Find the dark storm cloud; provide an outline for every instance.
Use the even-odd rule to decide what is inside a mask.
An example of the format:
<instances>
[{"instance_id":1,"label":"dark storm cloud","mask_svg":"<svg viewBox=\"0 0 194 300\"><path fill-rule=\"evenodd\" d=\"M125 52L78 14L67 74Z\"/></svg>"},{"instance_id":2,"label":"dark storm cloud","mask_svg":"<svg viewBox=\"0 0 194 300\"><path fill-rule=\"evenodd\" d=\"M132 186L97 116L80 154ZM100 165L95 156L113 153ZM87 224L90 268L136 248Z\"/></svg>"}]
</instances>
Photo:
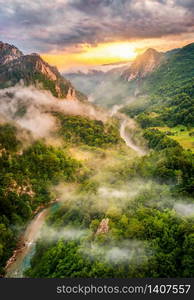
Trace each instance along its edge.
<instances>
[{"instance_id":1,"label":"dark storm cloud","mask_svg":"<svg viewBox=\"0 0 194 300\"><path fill-rule=\"evenodd\" d=\"M124 8L125 5L130 3L133 1L131 0L122 0L118 1L112 0L78 0L73 2L72 1L71 6L90 15L96 15L96 13L101 13L107 8L108 10L109 8L111 13L118 12L119 14L120 9Z\"/></svg>"},{"instance_id":2,"label":"dark storm cloud","mask_svg":"<svg viewBox=\"0 0 194 300\"><path fill-rule=\"evenodd\" d=\"M45 51L45 52L63 47L73 46L77 47L81 44L86 43L93 45L102 42L118 40L128 40L136 38L148 38L166 36L172 34L176 34L192 32L194 23L194 0L91 0L36 0L32 1L26 0L0 0L0 29L1 39L6 40L11 40L24 49L29 50Z\"/></svg>"},{"instance_id":3,"label":"dark storm cloud","mask_svg":"<svg viewBox=\"0 0 194 300\"><path fill-rule=\"evenodd\" d=\"M194 1L192 0L177 0L177 2L176 0L177 4L186 8L189 10L191 9L194 10Z\"/></svg>"}]
</instances>

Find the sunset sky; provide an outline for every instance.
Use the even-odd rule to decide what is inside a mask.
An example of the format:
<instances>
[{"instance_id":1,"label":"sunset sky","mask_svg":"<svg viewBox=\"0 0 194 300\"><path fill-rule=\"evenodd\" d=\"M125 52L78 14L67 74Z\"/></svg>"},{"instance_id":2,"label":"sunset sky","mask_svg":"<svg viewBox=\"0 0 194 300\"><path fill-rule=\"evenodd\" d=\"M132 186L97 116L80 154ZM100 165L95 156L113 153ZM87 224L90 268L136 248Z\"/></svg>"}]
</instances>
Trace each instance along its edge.
<instances>
[{"instance_id":1,"label":"sunset sky","mask_svg":"<svg viewBox=\"0 0 194 300\"><path fill-rule=\"evenodd\" d=\"M0 40L16 45L25 53L37 52L41 54L43 58L53 65L57 65L60 70L66 70L78 66L88 66L133 60L137 54L151 47L161 51L165 51L169 49L180 47L189 43L194 42L194 0L32 0L0 0Z\"/></svg>"}]
</instances>

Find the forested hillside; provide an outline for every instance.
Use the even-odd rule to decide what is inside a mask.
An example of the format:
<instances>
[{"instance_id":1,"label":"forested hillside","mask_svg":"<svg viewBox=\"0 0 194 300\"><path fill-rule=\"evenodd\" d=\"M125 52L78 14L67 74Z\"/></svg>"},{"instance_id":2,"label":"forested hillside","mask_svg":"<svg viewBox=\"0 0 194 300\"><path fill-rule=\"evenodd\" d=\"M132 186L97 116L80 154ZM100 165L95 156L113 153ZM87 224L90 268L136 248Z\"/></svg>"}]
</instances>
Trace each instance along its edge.
<instances>
[{"instance_id":1,"label":"forested hillside","mask_svg":"<svg viewBox=\"0 0 194 300\"><path fill-rule=\"evenodd\" d=\"M9 277L19 275L30 277L112 277L194 277L194 205L193 201L194 189L194 166L192 141L193 137L193 110L192 105L194 97L193 70L190 66L193 59L193 44L172 53L162 63L158 62L156 69L151 63L148 74L142 66L141 79L141 89L133 102L121 110L125 115L121 113L112 114L89 103L71 99L60 100L35 88L17 87L1 90L0 149L0 275ZM6 269L7 262L17 247L17 243L29 222L38 216L48 206L48 214L40 230L38 240L24 240L24 264L14 256L16 267L12 261ZM25 248L30 249L32 243L34 248L31 253ZM20 57L21 53L16 52L16 61ZM137 83L131 82L134 88Z\"/></svg>"},{"instance_id":2,"label":"forested hillside","mask_svg":"<svg viewBox=\"0 0 194 300\"><path fill-rule=\"evenodd\" d=\"M90 180L82 183L81 188L68 195L63 205L48 218L46 227L43 231L43 236L37 244L36 253L31 262L31 267L25 274L30 277L115 277L189 277L194 275L193 255L194 237L194 230L193 209L190 203L193 190L193 178L194 170L192 154L182 149L179 144L157 131L145 131L145 137L148 141L149 147L154 149L149 155L127 162L109 170L109 179L99 176L102 181L90 174ZM108 219L108 224L104 229L101 223ZM191 209L189 214L187 207ZM60 233L57 238L56 233Z\"/></svg>"},{"instance_id":3,"label":"forested hillside","mask_svg":"<svg viewBox=\"0 0 194 300\"><path fill-rule=\"evenodd\" d=\"M166 95L164 96L170 95L169 96L177 94L177 91L184 91L184 87L188 85L189 89L189 83L193 83L194 73L193 67L194 51L194 42L184 47L175 53L169 56L163 64L146 79L144 86L145 91L152 92L161 96Z\"/></svg>"},{"instance_id":4,"label":"forested hillside","mask_svg":"<svg viewBox=\"0 0 194 300\"><path fill-rule=\"evenodd\" d=\"M194 73L193 69L194 51L194 44L190 44L170 55L162 65L142 82L141 91L141 95L138 96L137 100L122 109L123 112L136 119L143 128L157 128L170 137L179 142L186 149L194 149L193 129L194 125Z\"/></svg>"},{"instance_id":5,"label":"forested hillside","mask_svg":"<svg viewBox=\"0 0 194 300\"><path fill-rule=\"evenodd\" d=\"M1 213L0 218L0 272L3 273L3 267L6 261L10 256L17 242L17 236L21 228L32 215L34 210L39 206L48 204L51 199L49 188L52 184L55 184L61 180L72 181L78 179L78 171L81 165L74 159L70 158L64 150L48 146L42 142L36 142L26 149L20 152L21 142L16 139L16 128L7 124L0 126L0 165L1 169L0 180L0 187L1 191L0 196L0 209Z\"/></svg>"},{"instance_id":6,"label":"forested hillside","mask_svg":"<svg viewBox=\"0 0 194 300\"><path fill-rule=\"evenodd\" d=\"M169 55L163 63L143 80L141 93L134 102L125 107L121 111L137 120L141 127L140 131L147 143L150 152L142 157L133 159L109 170L111 176L102 183L94 176L82 188L69 197L75 199L67 201L47 220L47 228L53 228L57 232L64 228L68 231L82 229L81 237L68 238L64 236L55 241L52 237L47 243L44 238L38 242L35 256L32 260L31 268L25 274L31 277L192 277L194 273L193 255L194 239L193 201L194 189L194 162L190 138L193 138L193 110L194 89L193 80L194 76L193 69L194 49L192 44ZM83 141L90 145L81 132L84 129L78 126L79 130L74 128L71 133L72 137L79 132ZM69 129L66 123L64 128L68 137ZM75 123L79 125L79 119Z\"/></svg>"}]
</instances>

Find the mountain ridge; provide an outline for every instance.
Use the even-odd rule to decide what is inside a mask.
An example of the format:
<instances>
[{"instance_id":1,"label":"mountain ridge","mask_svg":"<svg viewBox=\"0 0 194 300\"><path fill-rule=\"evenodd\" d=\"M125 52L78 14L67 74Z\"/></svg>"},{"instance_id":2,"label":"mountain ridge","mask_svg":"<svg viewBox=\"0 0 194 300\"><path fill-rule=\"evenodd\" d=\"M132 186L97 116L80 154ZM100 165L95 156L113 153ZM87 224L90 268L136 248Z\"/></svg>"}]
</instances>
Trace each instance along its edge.
<instances>
[{"instance_id":1,"label":"mountain ridge","mask_svg":"<svg viewBox=\"0 0 194 300\"><path fill-rule=\"evenodd\" d=\"M194 57L194 42L179 49L177 49L169 56L165 59L161 65L150 74L145 80L142 86L142 92L154 91L158 94L164 93L167 94L174 93L174 89L180 88L186 84L192 82L194 77L193 61Z\"/></svg>"},{"instance_id":2,"label":"mountain ridge","mask_svg":"<svg viewBox=\"0 0 194 300\"><path fill-rule=\"evenodd\" d=\"M121 77L129 82L133 80L145 78L148 74L152 73L161 63L164 57L164 54L160 52L159 52L152 48L148 48L144 53L138 56L137 57L129 68L122 73Z\"/></svg>"},{"instance_id":3,"label":"mountain ridge","mask_svg":"<svg viewBox=\"0 0 194 300\"><path fill-rule=\"evenodd\" d=\"M160 94L162 93L166 93L182 86L182 80L187 82L192 81L192 77L194 77L194 72L192 66L194 56L193 43L187 45L182 48L175 49L165 52L159 52L149 47L143 54L139 55L133 63L129 66L125 65L124 70L120 67L115 67L108 71L104 72L95 71L95 72L85 74L81 72L77 73L66 74L67 78L81 91L87 95L96 104L106 107L111 107L114 105L121 105L126 104L140 96L147 95L155 91ZM176 80L172 79L176 75ZM134 76L133 79L129 76Z\"/></svg>"},{"instance_id":4,"label":"mountain ridge","mask_svg":"<svg viewBox=\"0 0 194 300\"><path fill-rule=\"evenodd\" d=\"M75 89L72 84L61 75L56 67L50 65L42 59L40 55L36 53L29 54L25 55L16 47L12 45L6 43L0 42L0 88L4 88L16 85L18 83L22 80L25 85L34 85L38 87L43 89L48 90L56 97L61 98L66 98L70 100L86 100L87 98L85 95Z\"/></svg>"},{"instance_id":5,"label":"mountain ridge","mask_svg":"<svg viewBox=\"0 0 194 300\"><path fill-rule=\"evenodd\" d=\"M7 44L9 43L3 43L1 40L0 43L0 65L5 64L10 61L18 58L24 54L18 49L18 48L13 45Z\"/></svg>"}]
</instances>

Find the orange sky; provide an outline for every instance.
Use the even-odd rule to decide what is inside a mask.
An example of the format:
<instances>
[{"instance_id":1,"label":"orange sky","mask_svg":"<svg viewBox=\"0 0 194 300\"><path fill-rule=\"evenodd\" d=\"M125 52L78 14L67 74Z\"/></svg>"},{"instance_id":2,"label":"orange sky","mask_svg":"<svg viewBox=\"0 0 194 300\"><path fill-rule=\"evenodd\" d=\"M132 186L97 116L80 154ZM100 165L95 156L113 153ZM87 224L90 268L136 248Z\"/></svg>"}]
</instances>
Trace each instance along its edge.
<instances>
[{"instance_id":1,"label":"orange sky","mask_svg":"<svg viewBox=\"0 0 194 300\"><path fill-rule=\"evenodd\" d=\"M3 0L0 10L0 39L5 42L15 45L26 54L36 52L42 55L45 60L58 67L60 71L67 70L71 68L85 68L103 64L118 62L134 59L135 55L151 47L160 51L164 51L183 46L194 41L194 0L79 0L49 0L45 1L35 0Z\"/></svg>"},{"instance_id":2,"label":"orange sky","mask_svg":"<svg viewBox=\"0 0 194 300\"><path fill-rule=\"evenodd\" d=\"M50 53L42 53L42 56L49 64L57 66L61 71L66 70L77 67L83 68L84 66L89 67L99 65L125 61L130 60L128 61L134 60L137 55L143 52L148 48L152 47L159 51L167 51L171 49L181 47L193 41L192 37L190 36L185 37L182 39L171 36L170 38L150 39L143 40L139 40L131 42L122 41L111 43L105 43L99 44L95 46L86 45L82 45L79 50L71 48L67 48L63 51L54 51Z\"/></svg>"}]
</instances>

